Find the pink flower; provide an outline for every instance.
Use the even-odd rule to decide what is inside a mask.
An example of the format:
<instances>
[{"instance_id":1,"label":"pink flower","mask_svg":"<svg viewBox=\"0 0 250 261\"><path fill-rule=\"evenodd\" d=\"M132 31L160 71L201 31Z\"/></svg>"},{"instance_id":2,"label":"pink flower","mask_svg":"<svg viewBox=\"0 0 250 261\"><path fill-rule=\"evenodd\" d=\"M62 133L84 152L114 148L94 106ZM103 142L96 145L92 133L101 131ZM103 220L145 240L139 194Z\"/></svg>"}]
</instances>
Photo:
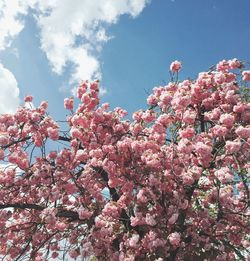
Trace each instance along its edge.
<instances>
[{"instance_id":1,"label":"pink flower","mask_svg":"<svg viewBox=\"0 0 250 261\"><path fill-rule=\"evenodd\" d=\"M171 124L172 120L171 116L167 114L163 114L159 116L157 120L157 122L161 124L166 127L167 126L170 124Z\"/></svg>"},{"instance_id":2,"label":"pink flower","mask_svg":"<svg viewBox=\"0 0 250 261\"><path fill-rule=\"evenodd\" d=\"M73 105L74 103L73 98L65 98L64 101L64 107L69 110L72 110L73 109Z\"/></svg>"},{"instance_id":3,"label":"pink flower","mask_svg":"<svg viewBox=\"0 0 250 261\"><path fill-rule=\"evenodd\" d=\"M96 91L100 90L99 89L99 81L93 81L95 82L91 82L90 85L90 89Z\"/></svg>"},{"instance_id":4,"label":"pink flower","mask_svg":"<svg viewBox=\"0 0 250 261\"><path fill-rule=\"evenodd\" d=\"M42 101L40 105L41 108L45 110L48 108L48 102L46 101Z\"/></svg>"},{"instance_id":5,"label":"pink flower","mask_svg":"<svg viewBox=\"0 0 250 261\"><path fill-rule=\"evenodd\" d=\"M216 108L212 110L211 115L211 120L218 120L221 114L221 110L218 108Z\"/></svg>"},{"instance_id":6,"label":"pink flower","mask_svg":"<svg viewBox=\"0 0 250 261\"><path fill-rule=\"evenodd\" d=\"M146 203L148 200L146 196L145 195L145 191L146 190L143 189L139 190L139 191L137 195L137 201L142 203Z\"/></svg>"},{"instance_id":7,"label":"pink flower","mask_svg":"<svg viewBox=\"0 0 250 261\"><path fill-rule=\"evenodd\" d=\"M205 158L211 155L212 149L212 147L207 145L202 142L197 142L196 146L195 147L196 150L199 155L203 158Z\"/></svg>"},{"instance_id":8,"label":"pink flower","mask_svg":"<svg viewBox=\"0 0 250 261\"><path fill-rule=\"evenodd\" d=\"M81 208L80 207L78 211L79 217L80 219L84 220L85 219L89 219L92 215L93 213L92 212L87 210L88 209Z\"/></svg>"},{"instance_id":9,"label":"pink flower","mask_svg":"<svg viewBox=\"0 0 250 261\"><path fill-rule=\"evenodd\" d=\"M227 114L222 114L220 117L220 122L227 127L230 128L233 126L235 119L233 115L229 114L225 113Z\"/></svg>"},{"instance_id":10,"label":"pink flower","mask_svg":"<svg viewBox=\"0 0 250 261\"><path fill-rule=\"evenodd\" d=\"M0 133L0 145L3 146L7 145L9 143L9 139L7 135L1 135Z\"/></svg>"},{"instance_id":11,"label":"pink flower","mask_svg":"<svg viewBox=\"0 0 250 261\"><path fill-rule=\"evenodd\" d=\"M77 96L80 100L82 96L85 92L86 92L88 87L88 83L86 82L84 82L78 87L77 92Z\"/></svg>"},{"instance_id":12,"label":"pink flower","mask_svg":"<svg viewBox=\"0 0 250 261\"><path fill-rule=\"evenodd\" d=\"M35 112L32 112L31 117L32 121L36 122L40 120L41 118L40 112L39 114L37 111L33 111Z\"/></svg>"},{"instance_id":13,"label":"pink flower","mask_svg":"<svg viewBox=\"0 0 250 261\"><path fill-rule=\"evenodd\" d=\"M57 156L57 151L51 151L50 153L49 151L48 157L51 159L55 159Z\"/></svg>"},{"instance_id":14,"label":"pink flower","mask_svg":"<svg viewBox=\"0 0 250 261\"><path fill-rule=\"evenodd\" d=\"M135 214L136 216L134 217L133 215L130 219L131 223L131 226L136 227L134 226L145 224L145 218L143 217L141 212L136 212Z\"/></svg>"},{"instance_id":15,"label":"pink flower","mask_svg":"<svg viewBox=\"0 0 250 261\"><path fill-rule=\"evenodd\" d=\"M51 138L53 140L58 140L59 136L58 130L59 129L50 127L47 129L49 138Z\"/></svg>"},{"instance_id":16,"label":"pink flower","mask_svg":"<svg viewBox=\"0 0 250 261\"><path fill-rule=\"evenodd\" d=\"M217 177L221 182L221 183L225 183L231 181L232 181L233 177L233 174L232 173L228 167L222 167L222 168L216 171L215 170L215 174Z\"/></svg>"},{"instance_id":17,"label":"pink flower","mask_svg":"<svg viewBox=\"0 0 250 261\"><path fill-rule=\"evenodd\" d=\"M13 136L17 134L19 131L18 127L16 126L10 126L9 128L8 126L7 133L8 131L9 135L13 135Z\"/></svg>"},{"instance_id":18,"label":"pink flower","mask_svg":"<svg viewBox=\"0 0 250 261\"><path fill-rule=\"evenodd\" d=\"M214 136L218 136L219 137L224 136L228 133L228 129L226 127L218 125L215 125L212 129L211 127L211 132L212 132Z\"/></svg>"},{"instance_id":19,"label":"pink flower","mask_svg":"<svg viewBox=\"0 0 250 261\"><path fill-rule=\"evenodd\" d=\"M141 111L138 111L134 112L132 116L133 118L133 120L137 121L141 121L142 119L143 111L139 110Z\"/></svg>"},{"instance_id":20,"label":"pink flower","mask_svg":"<svg viewBox=\"0 0 250 261\"><path fill-rule=\"evenodd\" d=\"M240 137L244 139L245 138L249 138L250 136L250 127L246 127L240 126L236 129L235 133Z\"/></svg>"},{"instance_id":21,"label":"pink flower","mask_svg":"<svg viewBox=\"0 0 250 261\"><path fill-rule=\"evenodd\" d=\"M131 238L129 240L129 246L133 248L135 248L136 247L138 242L139 242L139 235L137 234L133 234Z\"/></svg>"},{"instance_id":22,"label":"pink flower","mask_svg":"<svg viewBox=\"0 0 250 261\"><path fill-rule=\"evenodd\" d=\"M160 95L160 100L164 105L168 105L171 101L173 98L173 97L169 92L165 92Z\"/></svg>"},{"instance_id":23,"label":"pink flower","mask_svg":"<svg viewBox=\"0 0 250 261\"><path fill-rule=\"evenodd\" d=\"M227 153L230 154L237 152L240 150L241 145L240 141L226 141L226 143L225 148Z\"/></svg>"},{"instance_id":24,"label":"pink flower","mask_svg":"<svg viewBox=\"0 0 250 261\"><path fill-rule=\"evenodd\" d=\"M190 128L183 129L185 130L180 130L179 133L180 133L180 137L185 138L191 138L195 135L195 131L194 128L188 127Z\"/></svg>"},{"instance_id":25,"label":"pink flower","mask_svg":"<svg viewBox=\"0 0 250 261\"><path fill-rule=\"evenodd\" d=\"M174 213L170 218L168 221L169 224L172 225L175 223L178 218L179 214L178 213Z\"/></svg>"},{"instance_id":26,"label":"pink flower","mask_svg":"<svg viewBox=\"0 0 250 261\"><path fill-rule=\"evenodd\" d=\"M176 60L177 61L172 62L170 66L170 71L174 73L179 71L180 70L182 66L181 62L180 62Z\"/></svg>"},{"instance_id":27,"label":"pink flower","mask_svg":"<svg viewBox=\"0 0 250 261\"><path fill-rule=\"evenodd\" d=\"M244 112L245 108L245 104L240 103L236 105L233 107L233 112L240 113Z\"/></svg>"},{"instance_id":28,"label":"pink flower","mask_svg":"<svg viewBox=\"0 0 250 261\"><path fill-rule=\"evenodd\" d=\"M169 240L171 245L176 246L178 246L180 243L181 238L179 233L175 232L173 234L172 232L169 236Z\"/></svg>"},{"instance_id":29,"label":"pink flower","mask_svg":"<svg viewBox=\"0 0 250 261\"><path fill-rule=\"evenodd\" d=\"M183 122L187 123L188 124L194 124L196 117L196 112L191 110L187 110L183 115Z\"/></svg>"},{"instance_id":30,"label":"pink flower","mask_svg":"<svg viewBox=\"0 0 250 261\"><path fill-rule=\"evenodd\" d=\"M226 82L229 83L234 82L236 79L236 75L233 73L227 73L226 76Z\"/></svg>"},{"instance_id":31,"label":"pink flower","mask_svg":"<svg viewBox=\"0 0 250 261\"><path fill-rule=\"evenodd\" d=\"M147 213L146 216L145 220L146 224L151 226L155 226L156 224L157 223L152 215L152 214Z\"/></svg>"},{"instance_id":32,"label":"pink flower","mask_svg":"<svg viewBox=\"0 0 250 261\"><path fill-rule=\"evenodd\" d=\"M219 62L216 67L217 70L223 72L227 72L230 67L229 68L229 64L228 61L224 60L223 60Z\"/></svg>"},{"instance_id":33,"label":"pink flower","mask_svg":"<svg viewBox=\"0 0 250 261\"><path fill-rule=\"evenodd\" d=\"M180 209L181 208L182 209L186 209L188 207L189 203L187 199L185 199L181 205Z\"/></svg>"},{"instance_id":34,"label":"pink flower","mask_svg":"<svg viewBox=\"0 0 250 261\"><path fill-rule=\"evenodd\" d=\"M179 152L186 154L188 154L192 152L193 150L193 146L189 141L188 139L181 139L178 144L178 148L177 146Z\"/></svg>"},{"instance_id":35,"label":"pink flower","mask_svg":"<svg viewBox=\"0 0 250 261\"><path fill-rule=\"evenodd\" d=\"M24 99L25 102L32 102L33 98L31 95L27 95Z\"/></svg>"},{"instance_id":36,"label":"pink flower","mask_svg":"<svg viewBox=\"0 0 250 261\"><path fill-rule=\"evenodd\" d=\"M72 129L71 127L70 133L73 139L74 138L79 138L77 139L81 138L83 134L82 133L80 130L74 127Z\"/></svg>"},{"instance_id":37,"label":"pink flower","mask_svg":"<svg viewBox=\"0 0 250 261\"><path fill-rule=\"evenodd\" d=\"M76 152L75 159L78 161L82 161L83 162L87 160L88 156L87 152L84 150L79 150Z\"/></svg>"},{"instance_id":38,"label":"pink flower","mask_svg":"<svg viewBox=\"0 0 250 261\"><path fill-rule=\"evenodd\" d=\"M216 84L221 84L225 82L226 80L225 74L221 72L218 72L214 74L214 80Z\"/></svg>"},{"instance_id":39,"label":"pink flower","mask_svg":"<svg viewBox=\"0 0 250 261\"><path fill-rule=\"evenodd\" d=\"M185 96L181 95L178 94L177 96L176 94L171 102L172 107L173 107L175 111L176 109L176 114L178 110L182 110L185 109L190 102L190 96L186 95Z\"/></svg>"},{"instance_id":40,"label":"pink flower","mask_svg":"<svg viewBox=\"0 0 250 261\"><path fill-rule=\"evenodd\" d=\"M57 222L55 226L57 230L58 229L60 231L64 231L68 226L66 223L62 222Z\"/></svg>"},{"instance_id":41,"label":"pink flower","mask_svg":"<svg viewBox=\"0 0 250 261\"><path fill-rule=\"evenodd\" d=\"M150 105L156 105L157 103L157 97L156 99L155 95L150 95L147 99L147 104Z\"/></svg>"},{"instance_id":42,"label":"pink flower","mask_svg":"<svg viewBox=\"0 0 250 261\"><path fill-rule=\"evenodd\" d=\"M186 173L182 178L183 180L183 184L186 185L192 185L194 182L194 178L190 175Z\"/></svg>"},{"instance_id":43,"label":"pink flower","mask_svg":"<svg viewBox=\"0 0 250 261\"><path fill-rule=\"evenodd\" d=\"M241 63L238 59L234 58L234 59L228 61L230 68L231 69L235 69L240 68L241 64Z\"/></svg>"},{"instance_id":44,"label":"pink flower","mask_svg":"<svg viewBox=\"0 0 250 261\"><path fill-rule=\"evenodd\" d=\"M138 218L140 217L133 217L133 215L130 219L131 222L131 226L135 227L136 226L139 224L140 224L141 219Z\"/></svg>"},{"instance_id":45,"label":"pink flower","mask_svg":"<svg viewBox=\"0 0 250 261\"><path fill-rule=\"evenodd\" d=\"M0 160L4 159L4 150L0 149Z\"/></svg>"},{"instance_id":46,"label":"pink flower","mask_svg":"<svg viewBox=\"0 0 250 261\"><path fill-rule=\"evenodd\" d=\"M102 215L109 216L115 218L119 217L120 210L119 209L116 204L112 203L107 203L103 209L102 213L104 214Z\"/></svg>"},{"instance_id":47,"label":"pink flower","mask_svg":"<svg viewBox=\"0 0 250 261\"><path fill-rule=\"evenodd\" d=\"M155 120L156 116L155 112L152 110L149 110L145 111L142 115L142 119L147 123L149 123Z\"/></svg>"},{"instance_id":48,"label":"pink flower","mask_svg":"<svg viewBox=\"0 0 250 261\"><path fill-rule=\"evenodd\" d=\"M244 113L242 113L241 117L242 121L244 121L246 123L250 123L250 110L245 111Z\"/></svg>"},{"instance_id":49,"label":"pink flower","mask_svg":"<svg viewBox=\"0 0 250 261\"><path fill-rule=\"evenodd\" d=\"M53 252L51 256L53 259L56 259L58 256L59 255L58 252Z\"/></svg>"},{"instance_id":50,"label":"pink flower","mask_svg":"<svg viewBox=\"0 0 250 261\"><path fill-rule=\"evenodd\" d=\"M242 78L243 81L250 81L250 70L245 70L247 71L243 71L242 74L243 77Z\"/></svg>"}]
</instances>

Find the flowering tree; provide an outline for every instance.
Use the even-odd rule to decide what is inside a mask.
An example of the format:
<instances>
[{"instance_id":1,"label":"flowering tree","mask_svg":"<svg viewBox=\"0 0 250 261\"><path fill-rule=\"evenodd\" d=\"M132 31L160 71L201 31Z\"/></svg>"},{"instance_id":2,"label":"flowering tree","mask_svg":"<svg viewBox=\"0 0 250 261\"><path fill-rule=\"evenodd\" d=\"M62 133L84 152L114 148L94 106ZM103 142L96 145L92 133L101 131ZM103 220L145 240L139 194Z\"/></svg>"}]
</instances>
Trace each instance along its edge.
<instances>
[{"instance_id":1,"label":"flowering tree","mask_svg":"<svg viewBox=\"0 0 250 261\"><path fill-rule=\"evenodd\" d=\"M20 107L14 115L0 115L0 157L1 161L0 182L0 256L5 260L36 260L69 259L118 260L130 261L135 260L246 260L249 253L249 208L250 136L250 104L247 100L247 92L242 88L250 78L250 71L243 71L244 64L235 59L227 61L223 60L207 72L201 72L196 80L177 80L181 65L177 60L171 64L172 81L165 86L155 88L147 100L149 108L135 112L131 121L124 119L127 113L121 107L111 111L107 103L100 105L98 82L83 82L77 90L77 97L81 100L75 111L73 98L66 98L64 104L71 114L67 117L68 131L60 131L58 123L49 116L46 111L48 104L44 102L37 108L26 106ZM25 103L32 102L32 96L26 96ZM51 140L61 144L54 147ZM61 148L56 151L47 151L51 148Z\"/></svg>"}]
</instances>

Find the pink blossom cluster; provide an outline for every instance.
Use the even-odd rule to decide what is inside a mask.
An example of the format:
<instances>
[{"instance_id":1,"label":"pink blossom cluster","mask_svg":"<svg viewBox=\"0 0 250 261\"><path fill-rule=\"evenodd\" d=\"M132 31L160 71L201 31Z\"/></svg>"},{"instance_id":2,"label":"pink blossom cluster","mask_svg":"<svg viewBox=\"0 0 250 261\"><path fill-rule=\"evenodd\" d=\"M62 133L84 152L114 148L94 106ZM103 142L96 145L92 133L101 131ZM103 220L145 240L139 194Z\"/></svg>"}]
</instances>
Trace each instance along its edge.
<instances>
[{"instance_id":1,"label":"pink blossom cluster","mask_svg":"<svg viewBox=\"0 0 250 261\"><path fill-rule=\"evenodd\" d=\"M181 69L182 65L181 62L176 60L177 61L172 62L170 66L170 71L173 72L177 72Z\"/></svg>"},{"instance_id":2,"label":"pink blossom cluster","mask_svg":"<svg viewBox=\"0 0 250 261\"><path fill-rule=\"evenodd\" d=\"M65 98L64 107L72 113L67 117L69 132L60 131L60 125L47 114L48 102L43 102L36 108L20 107L14 115L0 115L0 158L2 165L0 171L0 256L4 256L6 260L16 260L27 257L31 260L51 260L59 258L64 251L64 257L78 260L93 256L99 260L129 261L138 260L235 260L236 256L242 259L243 254L249 250L248 236L250 232L249 222L250 124L250 104L241 91L240 81L249 81L249 71L236 72L243 69L244 64L236 59L220 61L211 71L200 73L195 80L174 80L164 86L155 87L147 99L148 109L135 111L131 120L126 119L127 112L120 107L110 110L108 102L101 105L99 95L99 82L83 82L77 89L78 106L74 110L75 98ZM181 63L175 60L170 67L174 77L181 68ZM24 102L32 102L33 97L27 96ZM50 152L51 140L55 145Z\"/></svg>"}]
</instances>

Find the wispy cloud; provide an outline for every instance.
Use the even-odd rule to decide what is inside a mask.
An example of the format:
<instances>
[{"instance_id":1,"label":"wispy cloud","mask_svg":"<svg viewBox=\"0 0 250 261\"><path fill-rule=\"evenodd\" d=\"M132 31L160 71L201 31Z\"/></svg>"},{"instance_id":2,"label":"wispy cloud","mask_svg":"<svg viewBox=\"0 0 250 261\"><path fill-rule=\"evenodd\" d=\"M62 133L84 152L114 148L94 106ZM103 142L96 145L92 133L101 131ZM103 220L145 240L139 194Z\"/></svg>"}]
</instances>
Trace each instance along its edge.
<instances>
[{"instance_id":1,"label":"wispy cloud","mask_svg":"<svg viewBox=\"0 0 250 261\"><path fill-rule=\"evenodd\" d=\"M124 15L128 15L134 18L140 14L150 0L107 0L103 1L99 0L53 0L49 1L45 0L2 0L0 3L0 50L3 50L10 45L12 40L17 36L24 27L24 17L31 12L34 16L40 31L40 36L41 50L45 53L53 71L60 75L70 66L72 73L69 83L73 85L83 80L101 79L102 75L100 68L100 63L98 56L104 44L112 38L106 33L109 26L118 22L120 16Z\"/></svg>"},{"instance_id":2,"label":"wispy cloud","mask_svg":"<svg viewBox=\"0 0 250 261\"><path fill-rule=\"evenodd\" d=\"M2 51L11 45L13 39L21 32L24 27L24 20L21 18L27 14L29 6L32 6L34 1L30 0L25 1L17 0L1 0L0 3L0 51Z\"/></svg>"},{"instance_id":3,"label":"wispy cloud","mask_svg":"<svg viewBox=\"0 0 250 261\"><path fill-rule=\"evenodd\" d=\"M55 1L53 7L49 6L49 10L45 9L37 15L37 20L41 33L41 49L45 52L54 72L61 74L65 68L69 65L73 66L73 72L69 83L74 84L83 79L90 79L101 78L100 62L97 57L104 43L111 39L107 34L107 27L112 24L116 23L121 15L127 14L133 17L138 16L148 2L147 0L107 0L103 1L97 0L76 0L72 2L71 0L65 0L61 1Z\"/></svg>"},{"instance_id":4,"label":"wispy cloud","mask_svg":"<svg viewBox=\"0 0 250 261\"><path fill-rule=\"evenodd\" d=\"M16 110L19 104L19 90L17 82L13 74L1 64L0 65L0 114L10 113L14 113Z\"/></svg>"},{"instance_id":5,"label":"wispy cloud","mask_svg":"<svg viewBox=\"0 0 250 261\"><path fill-rule=\"evenodd\" d=\"M0 51L4 51L6 48L10 47L13 40L21 32L24 27L24 23L23 16L27 15L28 10L29 6L32 6L32 1L26 0L28 1L6 0L1 0L0 3ZM5 68L3 64L0 63L0 114L11 113L15 112L19 104L19 89L17 81L13 73L9 69ZM14 48L12 51L18 58L18 50Z\"/></svg>"}]
</instances>

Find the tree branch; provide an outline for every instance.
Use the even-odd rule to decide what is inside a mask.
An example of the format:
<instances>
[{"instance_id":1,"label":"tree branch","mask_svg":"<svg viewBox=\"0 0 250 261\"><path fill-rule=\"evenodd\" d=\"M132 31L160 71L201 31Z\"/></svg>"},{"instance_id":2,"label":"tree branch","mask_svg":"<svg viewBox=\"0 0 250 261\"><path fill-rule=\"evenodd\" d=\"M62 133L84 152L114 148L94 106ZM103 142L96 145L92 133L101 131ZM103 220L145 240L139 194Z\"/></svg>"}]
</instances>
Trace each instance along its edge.
<instances>
[{"instance_id":1,"label":"tree branch","mask_svg":"<svg viewBox=\"0 0 250 261\"><path fill-rule=\"evenodd\" d=\"M19 209L31 209L41 211L42 211L47 208L46 207L35 204L26 204L15 203L11 204L0 204L0 209L12 208ZM61 217L70 219L70 221L73 221L80 220L79 215L76 211L68 210L64 209L60 207L58 207L57 210L56 217Z\"/></svg>"}]
</instances>

